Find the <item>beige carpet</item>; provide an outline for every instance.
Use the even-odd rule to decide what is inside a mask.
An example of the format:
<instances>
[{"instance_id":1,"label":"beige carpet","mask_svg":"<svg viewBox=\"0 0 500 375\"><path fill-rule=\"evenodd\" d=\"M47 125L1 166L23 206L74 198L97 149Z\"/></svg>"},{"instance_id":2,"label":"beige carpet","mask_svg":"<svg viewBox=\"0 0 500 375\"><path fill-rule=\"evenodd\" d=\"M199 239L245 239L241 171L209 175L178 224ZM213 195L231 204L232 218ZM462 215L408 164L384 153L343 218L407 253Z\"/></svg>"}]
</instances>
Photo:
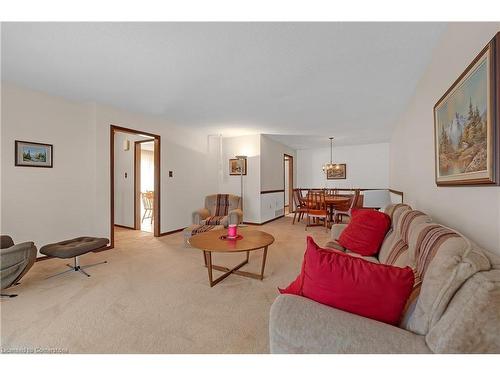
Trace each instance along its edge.
<instances>
[{"instance_id":1,"label":"beige carpet","mask_svg":"<svg viewBox=\"0 0 500 375\"><path fill-rule=\"evenodd\" d=\"M149 233L119 229L116 233L116 249L83 256L81 260L82 265L106 260L110 263L89 268L90 278L74 272L50 279L44 278L63 269L66 261L54 259L38 262L23 279L21 285L8 290L20 295L13 299L3 299L1 303L1 349L61 350L71 353L268 353L268 323L270 306L277 295L277 286L287 286L298 274L305 247L305 236L310 233L321 245L326 242L328 235L323 228L311 228L305 233L303 223L292 225L290 216L256 228L274 234L276 241L269 249L264 281L231 275L213 288L209 288L207 272L199 250L184 247L181 233L154 239ZM223 254L214 256L214 263L229 266L237 264L245 254ZM250 263L241 270L258 272L261 262L261 251L251 252Z\"/></svg>"}]
</instances>

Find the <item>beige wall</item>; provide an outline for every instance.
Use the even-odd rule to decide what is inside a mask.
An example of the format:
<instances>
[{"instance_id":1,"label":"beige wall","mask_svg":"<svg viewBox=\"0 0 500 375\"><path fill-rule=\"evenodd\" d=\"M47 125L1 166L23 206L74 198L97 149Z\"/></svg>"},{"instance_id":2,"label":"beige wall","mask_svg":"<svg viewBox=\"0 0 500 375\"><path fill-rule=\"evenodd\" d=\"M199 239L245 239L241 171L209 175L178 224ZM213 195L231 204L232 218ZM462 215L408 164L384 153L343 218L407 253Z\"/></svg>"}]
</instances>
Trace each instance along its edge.
<instances>
[{"instance_id":1,"label":"beige wall","mask_svg":"<svg viewBox=\"0 0 500 375\"><path fill-rule=\"evenodd\" d=\"M500 23L451 23L434 51L431 62L418 84L415 94L408 107L396 125L391 142L390 175L391 187L405 192L406 201L417 209L425 211L437 221L457 229L481 245L493 251L500 252L500 187L437 187L435 183L433 127L433 106L481 50L500 29Z\"/></svg>"},{"instance_id":2,"label":"beige wall","mask_svg":"<svg viewBox=\"0 0 500 375\"><path fill-rule=\"evenodd\" d=\"M185 227L191 223L191 212L202 206L205 195L217 190L216 168L209 153L206 134L172 125L163 119L131 113L126 111L93 103L72 102L65 99L2 82L1 177L2 190L1 201L2 233L11 234L15 241L35 241L37 246L81 235L110 237L110 154L110 124L141 130L161 135L161 231L165 232ZM14 167L14 139L54 144L54 169ZM167 177L170 169L175 173L173 178Z\"/></svg>"},{"instance_id":3,"label":"beige wall","mask_svg":"<svg viewBox=\"0 0 500 375\"><path fill-rule=\"evenodd\" d=\"M297 187L306 188L327 188L331 187L344 188L365 188L380 189L389 188L389 143L378 143L374 144L343 146L334 146L333 155L333 162L346 164L346 179L336 180L327 180L325 174L322 170L322 166L330 160L330 148L297 150L298 167L297 172L298 176Z\"/></svg>"},{"instance_id":4,"label":"beige wall","mask_svg":"<svg viewBox=\"0 0 500 375\"><path fill-rule=\"evenodd\" d=\"M240 196L241 186L241 180L240 176L229 175L229 159L233 158L237 155L247 155L247 175L243 176L243 200L244 222L260 223L260 188L261 174L260 135L256 135L248 135L242 136L221 138L222 144L222 153L219 162L221 172L219 175L219 182L218 191L221 193L228 193Z\"/></svg>"},{"instance_id":5,"label":"beige wall","mask_svg":"<svg viewBox=\"0 0 500 375\"><path fill-rule=\"evenodd\" d=\"M95 137L89 106L9 85L2 84L1 149L1 210L2 222L1 233L11 235L15 242L34 241L38 248L48 243L60 241L64 239L95 233L95 209ZM14 167L14 140L20 140L53 144L53 168Z\"/></svg>"}]
</instances>

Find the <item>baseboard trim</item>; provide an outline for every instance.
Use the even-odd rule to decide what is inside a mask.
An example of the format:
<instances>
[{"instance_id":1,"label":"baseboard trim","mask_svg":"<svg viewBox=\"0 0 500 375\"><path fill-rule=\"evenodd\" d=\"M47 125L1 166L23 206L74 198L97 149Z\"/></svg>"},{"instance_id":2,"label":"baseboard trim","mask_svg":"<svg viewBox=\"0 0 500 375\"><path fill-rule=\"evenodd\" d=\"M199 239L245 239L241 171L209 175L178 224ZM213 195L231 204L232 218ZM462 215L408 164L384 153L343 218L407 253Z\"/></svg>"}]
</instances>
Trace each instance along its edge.
<instances>
[{"instance_id":1,"label":"baseboard trim","mask_svg":"<svg viewBox=\"0 0 500 375\"><path fill-rule=\"evenodd\" d=\"M264 225L279 219L285 217L285 215L281 215L281 216L276 217L272 219L266 221L262 223L247 222L243 222L243 224L259 226Z\"/></svg>"},{"instance_id":2,"label":"baseboard trim","mask_svg":"<svg viewBox=\"0 0 500 375\"><path fill-rule=\"evenodd\" d=\"M133 230L136 230L136 228L124 225L116 224L113 225L117 227Z\"/></svg>"},{"instance_id":3,"label":"baseboard trim","mask_svg":"<svg viewBox=\"0 0 500 375\"><path fill-rule=\"evenodd\" d=\"M42 256L38 257L35 259L35 263L36 262L47 260L53 258L45 255Z\"/></svg>"},{"instance_id":4,"label":"baseboard trim","mask_svg":"<svg viewBox=\"0 0 500 375\"><path fill-rule=\"evenodd\" d=\"M163 236L165 236L177 233L182 231L186 228L182 228L178 229L166 232L160 233L160 237Z\"/></svg>"},{"instance_id":5,"label":"baseboard trim","mask_svg":"<svg viewBox=\"0 0 500 375\"><path fill-rule=\"evenodd\" d=\"M259 192L262 194L282 193L286 192L285 191L284 189L278 189L276 190L269 190Z\"/></svg>"}]
</instances>

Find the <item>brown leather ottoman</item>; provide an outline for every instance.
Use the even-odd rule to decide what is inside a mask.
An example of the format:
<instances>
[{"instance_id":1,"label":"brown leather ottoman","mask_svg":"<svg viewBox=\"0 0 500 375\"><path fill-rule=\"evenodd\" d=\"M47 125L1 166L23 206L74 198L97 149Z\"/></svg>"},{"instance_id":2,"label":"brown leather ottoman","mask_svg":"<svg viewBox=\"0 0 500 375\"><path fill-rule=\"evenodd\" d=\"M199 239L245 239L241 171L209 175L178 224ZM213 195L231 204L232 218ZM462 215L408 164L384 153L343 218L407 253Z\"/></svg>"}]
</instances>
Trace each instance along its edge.
<instances>
[{"instance_id":1,"label":"brown leather ottoman","mask_svg":"<svg viewBox=\"0 0 500 375\"><path fill-rule=\"evenodd\" d=\"M79 265L78 257L89 252L94 252L103 248L106 247L109 242L108 238L82 237L71 239L43 246L40 250L41 253L50 257L60 258L64 259L69 258L74 258L74 265L66 264L70 269L48 277L48 278L60 275L67 272L74 271L78 271L89 277L91 276L83 270L85 269L99 264L108 263L105 261L94 264L82 266Z\"/></svg>"}]
</instances>

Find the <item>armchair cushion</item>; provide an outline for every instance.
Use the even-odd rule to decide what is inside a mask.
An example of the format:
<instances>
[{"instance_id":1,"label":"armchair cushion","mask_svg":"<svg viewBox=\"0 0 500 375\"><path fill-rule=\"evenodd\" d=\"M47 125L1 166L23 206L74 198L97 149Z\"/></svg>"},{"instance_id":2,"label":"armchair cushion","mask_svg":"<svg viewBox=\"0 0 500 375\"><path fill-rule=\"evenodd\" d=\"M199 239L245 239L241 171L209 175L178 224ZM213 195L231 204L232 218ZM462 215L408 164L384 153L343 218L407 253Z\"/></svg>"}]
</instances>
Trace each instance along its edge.
<instances>
[{"instance_id":1,"label":"armchair cushion","mask_svg":"<svg viewBox=\"0 0 500 375\"><path fill-rule=\"evenodd\" d=\"M7 235L1 235L0 238L0 248L2 249L10 247L14 245L14 243L11 237Z\"/></svg>"},{"instance_id":2,"label":"armchair cushion","mask_svg":"<svg viewBox=\"0 0 500 375\"><path fill-rule=\"evenodd\" d=\"M243 212L240 208L236 209L229 211L228 216L229 221L228 219L230 225L234 224L237 225L243 222Z\"/></svg>"},{"instance_id":3,"label":"armchair cushion","mask_svg":"<svg viewBox=\"0 0 500 375\"><path fill-rule=\"evenodd\" d=\"M202 225L223 225L227 227L230 224L238 224L242 222L243 214L241 208L241 200L239 196L228 194L215 194L209 195L205 198L205 207L196 211L192 214L193 224Z\"/></svg>"},{"instance_id":4,"label":"armchair cushion","mask_svg":"<svg viewBox=\"0 0 500 375\"><path fill-rule=\"evenodd\" d=\"M0 255L1 261L0 260L1 268L0 272L1 286L1 290L9 287L21 279L24 275L33 265L35 261L37 252L37 248L35 247L33 242L26 242L1 249Z\"/></svg>"},{"instance_id":5,"label":"armchair cushion","mask_svg":"<svg viewBox=\"0 0 500 375\"><path fill-rule=\"evenodd\" d=\"M192 220L193 224L197 224L197 225L201 224L201 221L206 219L206 218L210 216L210 213L208 209L206 208L202 208L197 210L192 214Z\"/></svg>"},{"instance_id":6,"label":"armchair cushion","mask_svg":"<svg viewBox=\"0 0 500 375\"><path fill-rule=\"evenodd\" d=\"M208 216L206 219L201 221L201 224L204 225L222 225L227 226L228 219L227 216Z\"/></svg>"}]
</instances>

